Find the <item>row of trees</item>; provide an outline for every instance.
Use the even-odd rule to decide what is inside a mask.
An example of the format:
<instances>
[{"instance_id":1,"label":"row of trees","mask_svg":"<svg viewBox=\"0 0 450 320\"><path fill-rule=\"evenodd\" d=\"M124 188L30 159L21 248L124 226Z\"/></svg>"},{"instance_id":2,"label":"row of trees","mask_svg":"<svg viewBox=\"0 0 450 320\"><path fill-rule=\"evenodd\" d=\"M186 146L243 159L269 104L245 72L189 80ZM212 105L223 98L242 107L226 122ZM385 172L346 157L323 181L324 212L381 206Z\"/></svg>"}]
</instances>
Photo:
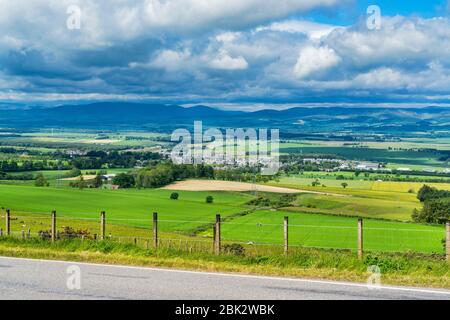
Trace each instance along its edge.
<instances>
[{"instance_id":1,"label":"row of trees","mask_svg":"<svg viewBox=\"0 0 450 320\"><path fill-rule=\"evenodd\" d=\"M90 151L84 156L77 157L72 160L72 165L77 168L82 169L90 169L101 168L107 165L110 168L129 168L134 167L142 163L152 161L161 160L162 156L158 153L146 152L125 152L113 151L109 152L99 151Z\"/></svg>"},{"instance_id":2,"label":"row of trees","mask_svg":"<svg viewBox=\"0 0 450 320\"><path fill-rule=\"evenodd\" d=\"M70 169L71 165L65 162L60 161L56 161L38 160L40 161L32 160L19 161L13 160L4 160L0 162L0 172L17 172L30 171L53 170L59 170L57 169L65 170Z\"/></svg>"}]
</instances>

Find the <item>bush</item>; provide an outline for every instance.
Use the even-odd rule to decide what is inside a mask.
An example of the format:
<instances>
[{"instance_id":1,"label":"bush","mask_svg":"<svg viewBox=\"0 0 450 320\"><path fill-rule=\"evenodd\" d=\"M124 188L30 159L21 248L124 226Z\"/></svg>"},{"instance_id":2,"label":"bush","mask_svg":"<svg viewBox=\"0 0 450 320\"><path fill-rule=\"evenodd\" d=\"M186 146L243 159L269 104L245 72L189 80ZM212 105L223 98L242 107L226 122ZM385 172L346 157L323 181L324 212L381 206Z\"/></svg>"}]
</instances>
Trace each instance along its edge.
<instances>
[{"instance_id":1,"label":"bush","mask_svg":"<svg viewBox=\"0 0 450 320\"><path fill-rule=\"evenodd\" d=\"M59 233L59 237L62 239L66 239L79 238L83 237L87 239L91 239L92 238L89 231L86 229L82 229L76 230L71 227L63 227L63 231Z\"/></svg>"},{"instance_id":2,"label":"bush","mask_svg":"<svg viewBox=\"0 0 450 320\"><path fill-rule=\"evenodd\" d=\"M211 196L207 196L206 199L206 203L209 203L210 204L214 202L214 198Z\"/></svg>"},{"instance_id":3,"label":"bush","mask_svg":"<svg viewBox=\"0 0 450 320\"><path fill-rule=\"evenodd\" d=\"M234 243L232 244L228 244L223 246L223 251L224 253L231 254L237 256L244 256L245 254L245 248L240 244Z\"/></svg>"},{"instance_id":4,"label":"bush","mask_svg":"<svg viewBox=\"0 0 450 320\"><path fill-rule=\"evenodd\" d=\"M179 194L175 192L171 194L170 199L173 200L178 200L179 196Z\"/></svg>"},{"instance_id":5,"label":"bush","mask_svg":"<svg viewBox=\"0 0 450 320\"><path fill-rule=\"evenodd\" d=\"M35 186L38 187L48 187L49 185L49 184L46 179L42 173L39 173L36 178L35 181Z\"/></svg>"}]
</instances>

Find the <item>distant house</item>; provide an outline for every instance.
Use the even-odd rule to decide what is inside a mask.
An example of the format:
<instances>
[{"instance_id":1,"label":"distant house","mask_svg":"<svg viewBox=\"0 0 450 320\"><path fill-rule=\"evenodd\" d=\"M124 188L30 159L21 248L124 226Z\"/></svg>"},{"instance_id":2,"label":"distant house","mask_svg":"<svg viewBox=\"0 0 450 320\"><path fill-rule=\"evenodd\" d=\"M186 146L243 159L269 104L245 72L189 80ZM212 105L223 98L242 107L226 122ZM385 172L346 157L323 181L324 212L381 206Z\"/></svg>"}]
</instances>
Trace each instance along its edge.
<instances>
[{"instance_id":1,"label":"distant house","mask_svg":"<svg viewBox=\"0 0 450 320\"><path fill-rule=\"evenodd\" d=\"M116 176L116 174L104 174L106 175L102 175L101 177L104 182L112 182L112 181Z\"/></svg>"}]
</instances>

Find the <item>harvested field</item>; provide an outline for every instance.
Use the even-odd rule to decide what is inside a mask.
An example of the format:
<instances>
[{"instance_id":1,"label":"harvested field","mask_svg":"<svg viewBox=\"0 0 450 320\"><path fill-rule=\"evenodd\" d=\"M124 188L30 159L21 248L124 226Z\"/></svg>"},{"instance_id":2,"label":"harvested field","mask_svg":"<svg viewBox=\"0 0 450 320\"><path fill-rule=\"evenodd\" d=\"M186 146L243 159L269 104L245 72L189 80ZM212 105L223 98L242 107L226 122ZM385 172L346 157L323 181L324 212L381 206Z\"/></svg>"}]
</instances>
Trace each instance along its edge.
<instances>
[{"instance_id":1,"label":"harvested field","mask_svg":"<svg viewBox=\"0 0 450 320\"><path fill-rule=\"evenodd\" d=\"M167 190L195 191L236 191L240 192L251 191L269 192L276 193L305 193L326 194L328 193L324 193L304 190L301 190L279 187L239 182L228 181L206 180L188 180L177 182L163 188Z\"/></svg>"},{"instance_id":2,"label":"harvested field","mask_svg":"<svg viewBox=\"0 0 450 320\"><path fill-rule=\"evenodd\" d=\"M67 178L61 179L59 180L68 181L79 181L81 177L71 177L73 178ZM86 181L87 180L92 180L97 176L93 175L83 175L83 179Z\"/></svg>"}]
</instances>

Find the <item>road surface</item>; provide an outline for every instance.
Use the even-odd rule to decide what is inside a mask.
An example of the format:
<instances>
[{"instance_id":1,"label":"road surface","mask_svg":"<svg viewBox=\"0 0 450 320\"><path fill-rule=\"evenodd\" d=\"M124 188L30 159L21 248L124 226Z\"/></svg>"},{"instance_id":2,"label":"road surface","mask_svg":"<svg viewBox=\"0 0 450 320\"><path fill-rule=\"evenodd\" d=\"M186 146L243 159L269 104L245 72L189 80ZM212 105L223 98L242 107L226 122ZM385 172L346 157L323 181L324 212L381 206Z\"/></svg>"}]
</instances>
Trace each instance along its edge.
<instances>
[{"instance_id":1,"label":"road surface","mask_svg":"<svg viewBox=\"0 0 450 320\"><path fill-rule=\"evenodd\" d=\"M90 264L0 257L0 299L134 299L157 300L163 299L176 300L180 299L187 300L240 300L317 299L443 299L450 300L450 291L434 289L383 287L379 289L370 289L364 284L309 280L209 273L147 268Z\"/></svg>"}]
</instances>

